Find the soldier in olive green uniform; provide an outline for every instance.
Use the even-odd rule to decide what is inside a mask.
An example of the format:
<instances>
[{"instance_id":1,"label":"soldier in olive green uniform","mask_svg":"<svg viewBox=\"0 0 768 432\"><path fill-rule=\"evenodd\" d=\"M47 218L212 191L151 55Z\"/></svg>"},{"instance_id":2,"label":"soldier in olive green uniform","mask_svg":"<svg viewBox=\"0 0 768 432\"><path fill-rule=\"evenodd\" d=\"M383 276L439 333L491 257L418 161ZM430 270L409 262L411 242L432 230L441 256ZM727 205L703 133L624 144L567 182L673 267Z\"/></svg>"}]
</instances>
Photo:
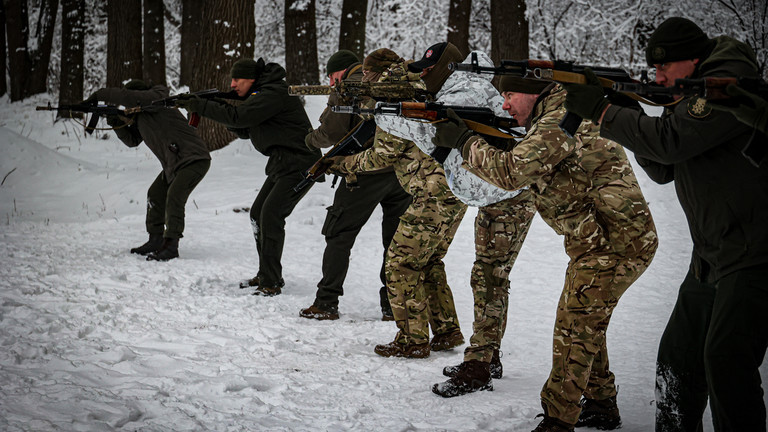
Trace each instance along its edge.
<instances>
[{"instance_id":1,"label":"soldier in olive green uniform","mask_svg":"<svg viewBox=\"0 0 768 432\"><path fill-rule=\"evenodd\" d=\"M469 132L461 120L453 114L451 123L437 125L435 144L460 149L464 160L463 167L491 183L508 190L529 186L540 216L559 234L565 236L565 248L570 260L557 312L554 333L552 370L541 394L545 417L535 431L571 431L581 415L581 398L612 405L612 424L604 425L615 429L621 422L615 403L616 391L615 378L608 366L606 332L611 315L621 296L649 265L657 246L657 236L651 215L628 160L620 145L599 137L597 127L590 122L583 122L574 138L569 138L557 127L565 112L563 105L565 93L559 86L551 85L538 94L531 92L526 79L506 76L501 83L506 108L527 130L526 136L510 151L499 150Z\"/></svg>"},{"instance_id":2,"label":"soldier in olive green uniform","mask_svg":"<svg viewBox=\"0 0 768 432\"><path fill-rule=\"evenodd\" d=\"M231 71L232 81L231 87L242 97L250 94L242 104L235 106L223 100L192 97L179 101L178 105L225 125L243 139L249 138L257 150L269 157L266 169L267 179L261 187L251 208L250 217L259 257L259 270L255 278L251 279L249 285L258 286L254 294L268 296L279 295L284 285L281 262L285 233L285 220L309 188L296 192L292 188L302 180L302 175L321 155L319 149L308 149L304 142L304 136L313 129L299 98L288 94L288 87L284 80L286 73L283 67L275 63L264 64L263 60L241 59L234 64Z\"/></svg>"},{"instance_id":3,"label":"soldier in olive green uniform","mask_svg":"<svg viewBox=\"0 0 768 432\"><path fill-rule=\"evenodd\" d=\"M744 124L728 112L713 112L703 99L694 96L680 99L679 103L660 117L651 117L638 110L610 104L599 84L569 85L568 109L600 123L600 135L614 140L631 150L652 179L660 183L673 181L693 238L693 254L688 273L679 290L676 304L660 342L656 374L656 431L700 431L708 398L716 431L766 431L766 411L759 370L768 346L768 321L765 317L768 299L768 164L757 160L749 161L741 151L755 136L756 123ZM693 21L675 17L662 22L651 36L646 52L647 63L656 68L656 83L669 88L680 78L724 77L758 78L758 64L754 53L748 45L726 36L710 39ZM763 135L756 144L768 147L768 141Z\"/></svg>"},{"instance_id":4,"label":"soldier in olive green uniform","mask_svg":"<svg viewBox=\"0 0 768 432\"><path fill-rule=\"evenodd\" d=\"M147 255L147 260L167 261L178 257L178 242L183 235L186 203L191 193L209 170L211 157L206 146L177 109L158 107L148 107L128 118L112 117L107 119L120 140L129 147L136 147L143 141L160 161L163 169L149 188L147 199L146 228L150 239L141 246L131 249L131 253ZM159 85L150 87L141 80L132 80L122 88L103 88L98 90L85 101L91 102L102 101L111 104L133 107L150 105L152 101L168 97L169 91L167 87Z\"/></svg>"},{"instance_id":5,"label":"soldier in olive green uniform","mask_svg":"<svg viewBox=\"0 0 768 432\"><path fill-rule=\"evenodd\" d=\"M386 276L389 298L396 323L399 330L393 342L375 347L376 354L389 357L423 358L429 356L431 350L445 350L460 345L463 341L452 295L445 273L443 259L465 213L467 207L451 193L441 166L412 143L377 129L374 145L364 152L336 160L330 171L343 175L379 170L386 167L392 167L401 185L412 197L412 203L400 218L400 223L386 254ZM408 71L400 63L387 71L381 79L386 81L389 75L403 76ZM430 325L434 336L430 345L429 332Z\"/></svg>"},{"instance_id":6,"label":"soldier in olive green uniform","mask_svg":"<svg viewBox=\"0 0 768 432\"><path fill-rule=\"evenodd\" d=\"M300 317L322 320L338 319L339 296L343 295L343 284L348 271L350 252L357 236L378 205L382 208L382 244L386 252L398 225L399 218L411 202L411 198L400 185L392 167L359 174L354 185L348 185L344 178L335 192L333 205L329 208L322 230L326 243L322 265L323 272L313 305L300 311ZM331 147L343 138L361 120L358 115L335 113L330 110L331 106L342 105L339 95L334 92L329 96L328 105L320 117L320 127L306 136L305 141L310 149ZM383 72L376 57L390 57L395 53L377 50L366 58L366 64L361 64L353 52L341 49L329 59L326 67L332 86L337 81L361 81L364 69L367 73ZM383 320L392 320L392 313L387 294L384 269L385 257L383 257L380 275L382 285L379 294Z\"/></svg>"}]
</instances>

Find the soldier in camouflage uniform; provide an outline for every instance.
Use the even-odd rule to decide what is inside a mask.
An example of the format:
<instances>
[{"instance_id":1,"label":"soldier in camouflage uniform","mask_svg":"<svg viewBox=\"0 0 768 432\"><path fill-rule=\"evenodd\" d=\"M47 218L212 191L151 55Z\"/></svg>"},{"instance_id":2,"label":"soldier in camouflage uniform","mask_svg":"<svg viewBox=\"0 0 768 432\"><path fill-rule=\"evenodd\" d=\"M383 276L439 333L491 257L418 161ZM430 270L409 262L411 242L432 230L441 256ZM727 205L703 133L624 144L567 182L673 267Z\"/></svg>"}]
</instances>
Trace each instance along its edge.
<instances>
[{"instance_id":1,"label":"soldier in camouflage uniform","mask_svg":"<svg viewBox=\"0 0 768 432\"><path fill-rule=\"evenodd\" d=\"M507 191L489 184L477 176L461 168L461 155L456 151L451 151L442 163L449 180L449 185L456 196L468 205L479 206L475 222L475 261L472 269L470 283L474 300L473 333L461 364L444 368L443 373L451 379L432 387L433 392L444 397L453 397L480 390L492 390L492 378L502 378L502 364L500 358L500 346L506 328L508 299L510 286L509 275L526 236L535 212L532 195L529 190ZM434 93L437 101L449 105L484 107L490 108L498 116L509 116L502 108L503 100L498 91L490 82L491 76L451 72L447 65L463 60L468 63L474 56L481 65L492 65L490 58L483 52L475 51L464 59L459 50L453 44L442 42L429 47L420 61L408 64L409 70L420 73L428 91ZM435 147L431 140L436 130L431 124L404 118L377 116L377 123L384 129L398 136L412 140L425 154L433 154ZM506 149L511 143L507 140L499 140L498 147Z\"/></svg>"},{"instance_id":2,"label":"soldier in camouflage uniform","mask_svg":"<svg viewBox=\"0 0 768 432\"><path fill-rule=\"evenodd\" d=\"M443 350L450 349L464 342L460 329L452 294L446 278L443 259L465 213L467 207L450 192L442 167L410 142L377 129L374 145L364 152L335 160L329 171L343 175L379 170L385 167L393 167L401 186L412 196L412 203L400 218L400 223L386 254L386 276L389 298L396 323L399 330L393 342L375 347L375 353L387 357L425 358L429 356L431 350ZM408 75L403 64L398 64L383 74L380 81L398 79ZM435 336L430 344L429 333L430 325Z\"/></svg>"},{"instance_id":3,"label":"soldier in camouflage uniform","mask_svg":"<svg viewBox=\"0 0 768 432\"><path fill-rule=\"evenodd\" d=\"M651 214L626 156L619 144L598 137L598 128L588 120L581 124L574 138L569 138L557 127L565 112L563 105L565 94L562 88L553 84L540 92L525 79L505 76L501 84L506 109L522 124L526 124L527 134L511 151L503 151L490 146L480 137L472 134L454 113L450 122L437 125L435 145L461 149L465 168L491 183L508 190L529 186L540 215L557 233L565 236L565 249L570 258L564 286L557 310L553 345L553 367L541 393L544 418L534 432L571 431L580 419L582 397L611 406L612 423L603 425L612 429L621 425L616 401L615 377L608 367L606 331L612 313L620 297L650 264L658 243Z\"/></svg>"},{"instance_id":4,"label":"soldier in camouflage uniform","mask_svg":"<svg viewBox=\"0 0 768 432\"><path fill-rule=\"evenodd\" d=\"M411 198L400 185L392 168L388 167L379 171L360 174L353 188L343 178L336 191L332 206L328 207L328 211L322 230L326 243L322 264L322 278L318 284L315 300L311 306L300 311L300 317L321 320L334 320L339 318L338 305L349 266L350 252L357 236L378 205L382 208L382 242L385 252L388 247L399 223L399 218L410 204ZM333 146L358 124L360 116L351 114L335 113L330 110L331 106L342 104L338 93L334 92L329 96L328 105L320 117L320 126L305 137L308 148L325 148ZM328 60L326 69L332 86L338 81L361 81L363 74L383 72L380 60L390 59L385 64L391 63L394 53L378 50L368 56L365 64L361 64L353 52L341 49ZM385 257L382 257L380 276L382 284L379 294L382 319L386 321L393 320L392 313L385 284Z\"/></svg>"}]
</instances>

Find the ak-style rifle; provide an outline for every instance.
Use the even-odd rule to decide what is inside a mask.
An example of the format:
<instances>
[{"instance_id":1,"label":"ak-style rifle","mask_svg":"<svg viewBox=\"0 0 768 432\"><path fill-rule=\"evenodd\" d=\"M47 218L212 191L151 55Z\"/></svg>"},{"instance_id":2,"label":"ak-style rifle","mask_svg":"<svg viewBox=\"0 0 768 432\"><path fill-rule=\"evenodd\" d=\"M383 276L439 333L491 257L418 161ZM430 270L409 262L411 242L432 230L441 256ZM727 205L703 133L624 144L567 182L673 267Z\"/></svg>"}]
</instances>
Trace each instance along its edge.
<instances>
[{"instance_id":1,"label":"ak-style rifle","mask_svg":"<svg viewBox=\"0 0 768 432\"><path fill-rule=\"evenodd\" d=\"M577 65L570 61L551 60L502 60L500 66L491 67L479 65L477 55L473 52L470 64L456 63L449 64L449 69L456 71L498 75L514 75L524 78L538 79L566 83L586 84L586 78L583 74L585 68L590 68L598 78L603 87L612 88L615 82L636 82L624 69L596 66ZM559 124L561 129L567 136L572 137L583 120L580 116L567 112Z\"/></svg>"},{"instance_id":2,"label":"ak-style rifle","mask_svg":"<svg viewBox=\"0 0 768 432\"><path fill-rule=\"evenodd\" d=\"M728 85L734 84L748 91L768 100L768 84L759 78L733 77L704 77L702 78L694 78L676 79L674 85L670 87L666 87L655 84L635 82L617 82L613 84L613 89L620 92L631 93L646 97L654 97L658 96L669 97L679 96L688 97L697 96L709 100L721 100L733 99L725 90Z\"/></svg>"},{"instance_id":3,"label":"ak-style rifle","mask_svg":"<svg viewBox=\"0 0 768 432\"><path fill-rule=\"evenodd\" d=\"M312 166L304 173L304 179L293 188L296 193L311 183L317 181L324 176L330 166L329 159L336 156L345 156L355 154L365 149L365 143L375 136L376 126L374 119L368 119L361 121Z\"/></svg>"},{"instance_id":4,"label":"ak-style rifle","mask_svg":"<svg viewBox=\"0 0 768 432\"><path fill-rule=\"evenodd\" d=\"M45 106L37 106L35 111L56 111L60 113L68 113L68 117L72 117L72 113L78 113L91 114L90 120L85 125L85 132L90 135L95 130L101 116L121 115L124 116L126 115L125 111L113 105L101 105L85 103L70 105L60 105L57 107L52 106L50 102Z\"/></svg>"},{"instance_id":5,"label":"ak-style rifle","mask_svg":"<svg viewBox=\"0 0 768 432\"><path fill-rule=\"evenodd\" d=\"M340 96L340 101L346 105L354 105L366 98L387 102L417 100L423 101L432 100L431 94L427 92L422 82L417 81L366 82L343 80L333 86L325 85L299 85L289 86L289 95L329 95L335 92Z\"/></svg>"},{"instance_id":6,"label":"ak-style rifle","mask_svg":"<svg viewBox=\"0 0 768 432\"><path fill-rule=\"evenodd\" d=\"M157 107L174 108L179 100L193 97L197 97L205 99L209 99L218 98L230 100L243 100L247 99L248 95L241 97L234 90L227 92L222 92L215 88L199 91L182 93L174 95L161 99L152 101L149 105L124 109L128 115L137 113L146 110L151 107ZM189 125L195 128L199 125L200 117L198 113L190 113L189 118Z\"/></svg>"}]
</instances>

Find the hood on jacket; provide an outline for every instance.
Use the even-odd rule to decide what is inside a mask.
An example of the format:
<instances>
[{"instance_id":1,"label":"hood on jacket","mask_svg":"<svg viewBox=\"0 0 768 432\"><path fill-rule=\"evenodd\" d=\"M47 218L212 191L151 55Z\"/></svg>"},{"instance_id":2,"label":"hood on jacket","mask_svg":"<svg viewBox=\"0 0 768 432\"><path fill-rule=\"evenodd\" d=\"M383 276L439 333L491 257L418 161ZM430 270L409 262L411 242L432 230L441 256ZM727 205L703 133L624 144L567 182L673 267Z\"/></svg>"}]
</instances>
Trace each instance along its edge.
<instances>
[{"instance_id":1,"label":"hood on jacket","mask_svg":"<svg viewBox=\"0 0 768 432\"><path fill-rule=\"evenodd\" d=\"M753 72L753 76L757 76L758 66L756 55L750 46L740 41L728 36L720 36L713 39L716 43L709 56L700 63L699 70L701 75L709 75L718 70L727 63L732 67L734 63L741 63L736 67L744 73Z\"/></svg>"},{"instance_id":2,"label":"hood on jacket","mask_svg":"<svg viewBox=\"0 0 768 432\"><path fill-rule=\"evenodd\" d=\"M283 80L286 76L286 70L280 65L276 63L267 63L262 74L259 77L254 83L254 88L258 88L262 86L270 83L277 82Z\"/></svg>"}]
</instances>

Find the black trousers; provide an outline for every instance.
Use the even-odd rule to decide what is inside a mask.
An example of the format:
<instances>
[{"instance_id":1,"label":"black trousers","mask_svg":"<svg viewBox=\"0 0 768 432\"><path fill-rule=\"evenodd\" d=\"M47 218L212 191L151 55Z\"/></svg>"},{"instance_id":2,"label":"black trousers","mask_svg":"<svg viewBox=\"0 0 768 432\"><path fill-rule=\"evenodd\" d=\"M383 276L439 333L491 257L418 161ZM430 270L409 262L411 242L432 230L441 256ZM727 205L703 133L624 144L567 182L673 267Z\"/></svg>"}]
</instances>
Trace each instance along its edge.
<instances>
[{"instance_id":1,"label":"black trousers","mask_svg":"<svg viewBox=\"0 0 768 432\"><path fill-rule=\"evenodd\" d=\"M295 207L311 188L313 183L296 193L293 189L304 177L298 172L276 178L268 176L256 197L250 211L250 217L259 259L259 269L257 274L260 286L271 287L283 284L281 259L285 240L285 220L292 212Z\"/></svg>"},{"instance_id":2,"label":"black trousers","mask_svg":"<svg viewBox=\"0 0 768 432\"><path fill-rule=\"evenodd\" d=\"M145 223L148 234L161 234L166 238L182 238L185 225L185 206L191 193L210 169L211 160L197 160L186 165L176 171L172 182L167 182L165 173L161 172L156 178L150 187L147 194L147 210Z\"/></svg>"},{"instance_id":3,"label":"black trousers","mask_svg":"<svg viewBox=\"0 0 768 432\"><path fill-rule=\"evenodd\" d=\"M766 431L766 411L759 370L768 346L768 268L752 268L733 273L711 283L702 282L690 271L680 288L677 301L661 340L658 354L656 377L656 432L703 430L702 417L709 397L715 431Z\"/></svg>"},{"instance_id":4,"label":"black trousers","mask_svg":"<svg viewBox=\"0 0 768 432\"><path fill-rule=\"evenodd\" d=\"M322 266L323 276L318 285L315 303L324 308L334 308L338 306L339 297L343 295L343 286L349 266L350 252L359 233L379 204L382 209L382 244L384 249L380 271L382 286L379 291L380 304L383 310L390 310L389 300L387 294L384 270L386 252L399 224L399 219L411 203L411 196L405 192L399 183L394 171L370 175L361 175L357 177L359 187L352 190L348 189L345 182L341 181L335 194L333 205L329 207L322 231L326 241Z\"/></svg>"}]
</instances>

